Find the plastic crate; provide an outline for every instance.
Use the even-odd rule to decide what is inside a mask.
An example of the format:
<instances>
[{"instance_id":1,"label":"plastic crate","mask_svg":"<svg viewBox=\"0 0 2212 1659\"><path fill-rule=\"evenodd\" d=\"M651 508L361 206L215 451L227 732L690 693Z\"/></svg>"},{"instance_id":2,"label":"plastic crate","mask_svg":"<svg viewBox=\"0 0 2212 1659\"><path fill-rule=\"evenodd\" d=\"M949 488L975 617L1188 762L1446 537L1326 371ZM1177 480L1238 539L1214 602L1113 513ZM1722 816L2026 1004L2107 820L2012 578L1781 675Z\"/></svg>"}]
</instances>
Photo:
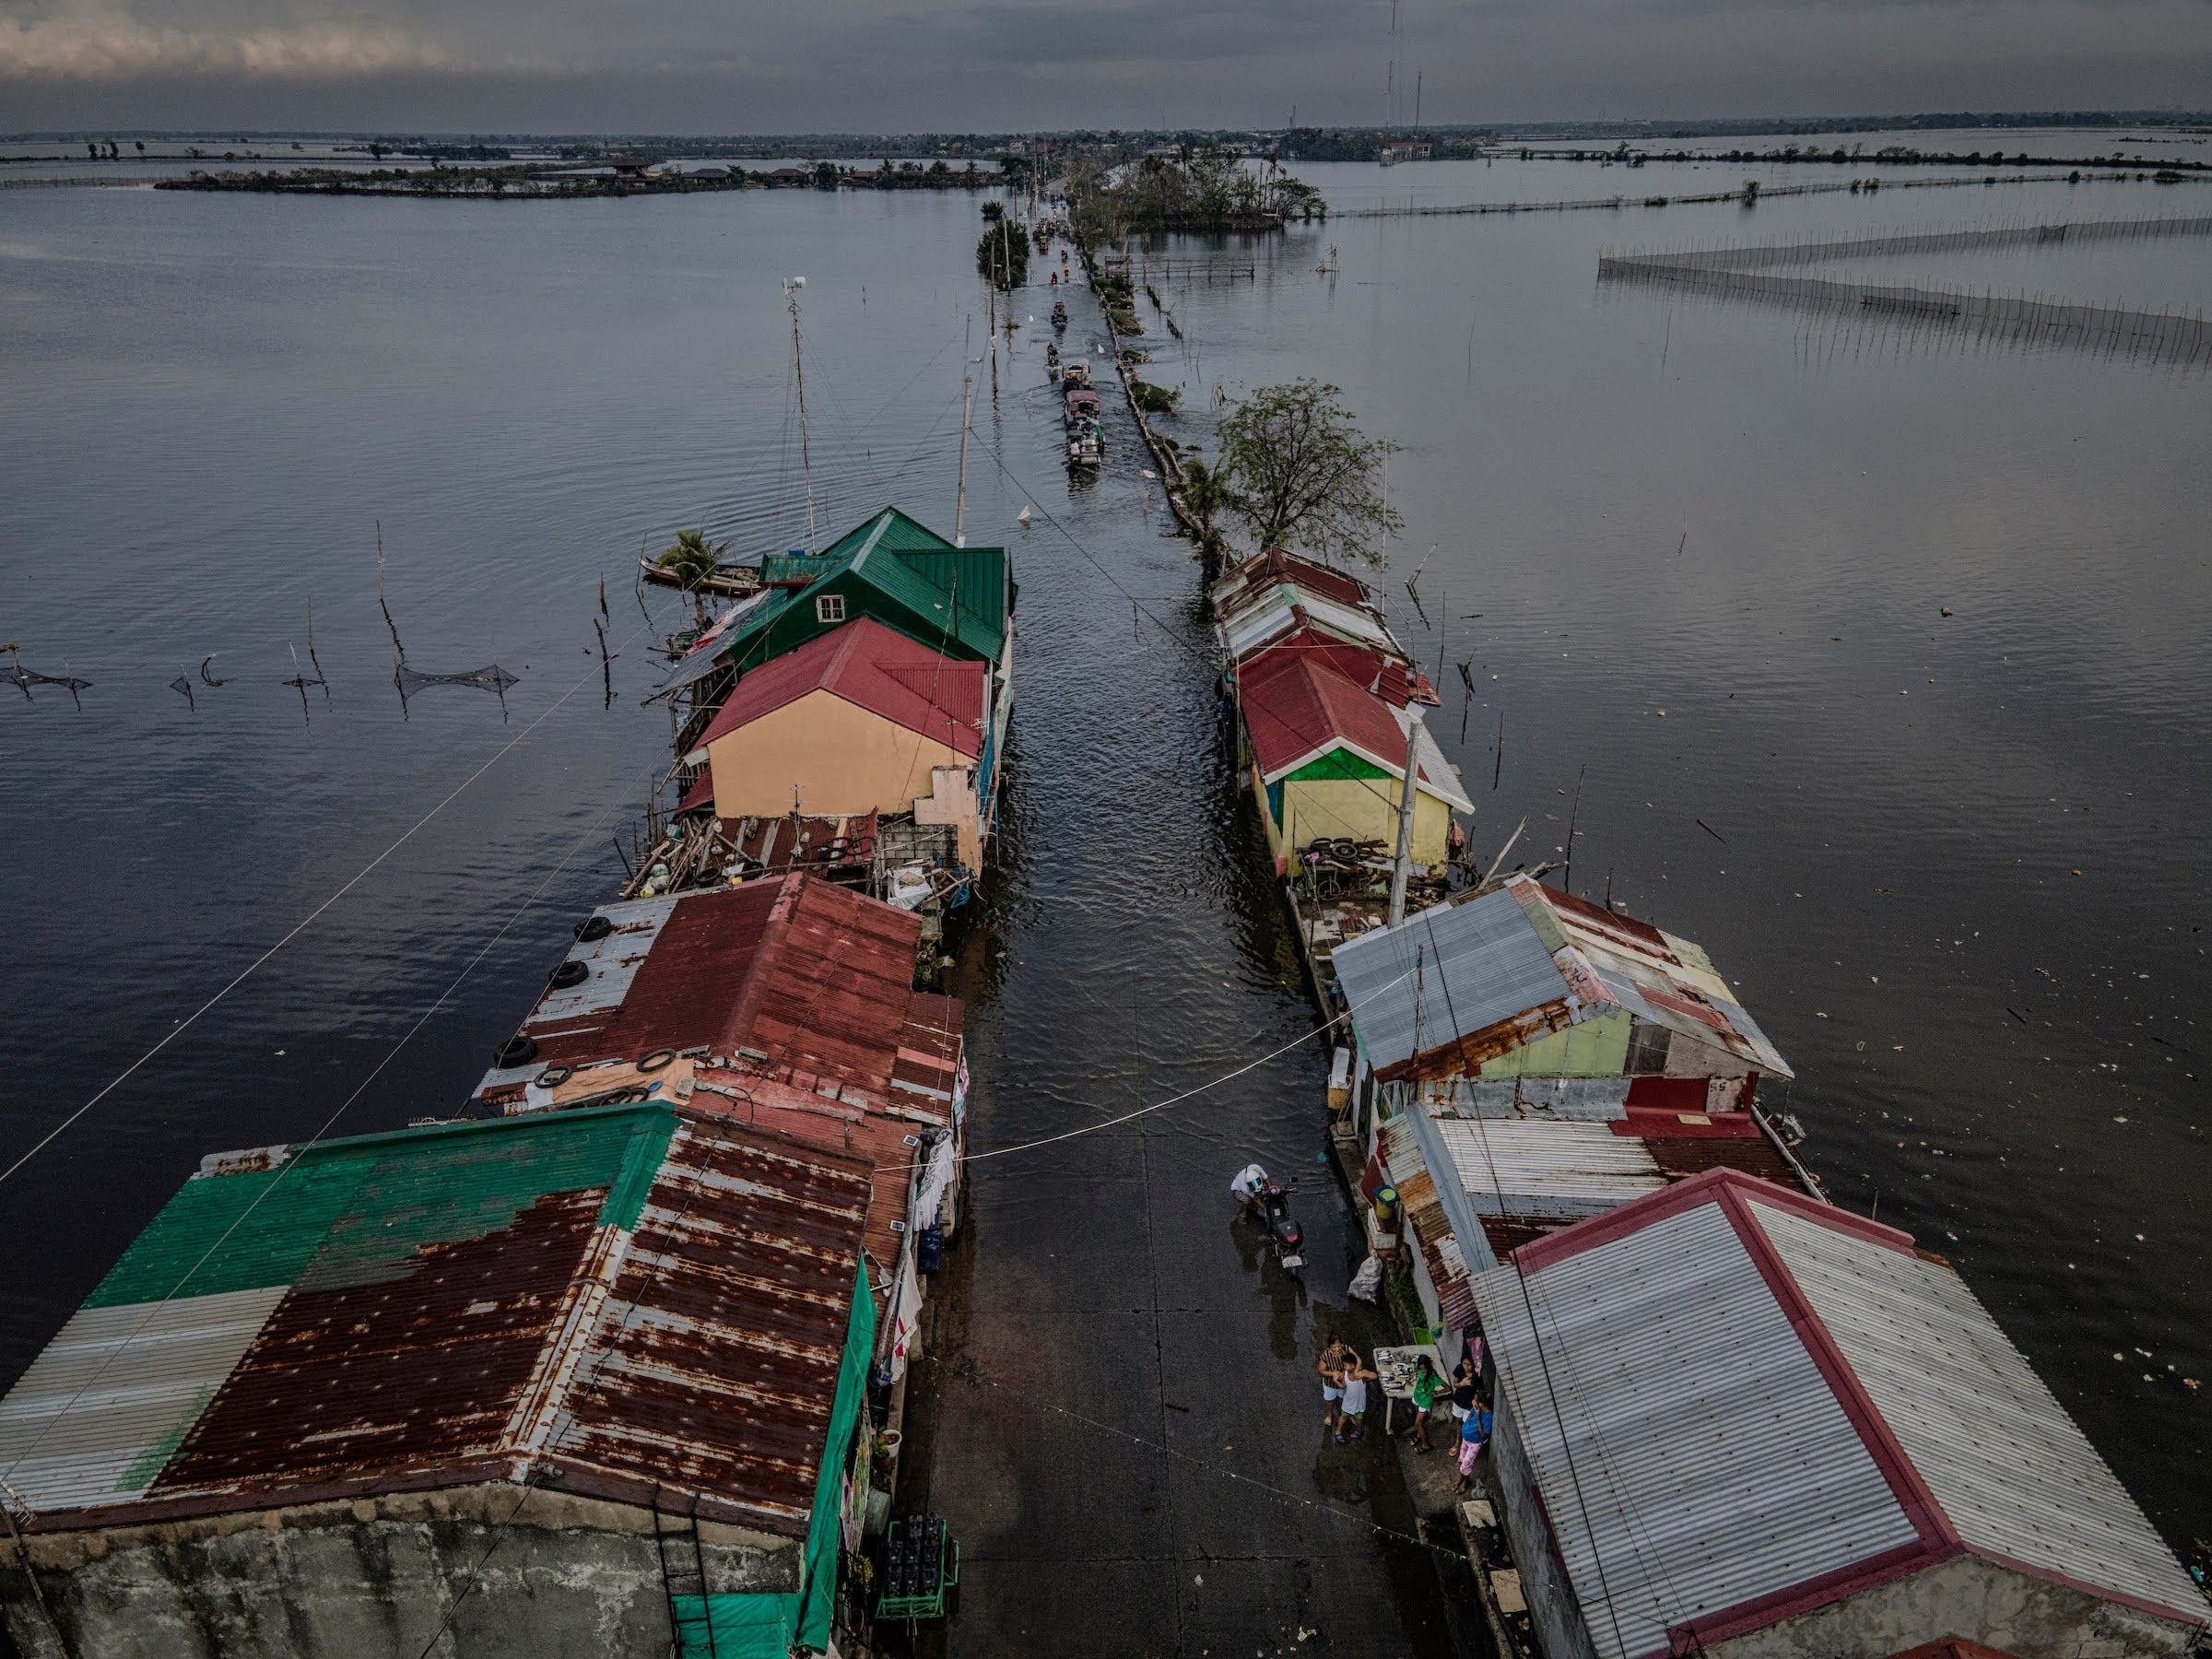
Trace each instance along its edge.
<instances>
[{"instance_id":1,"label":"plastic crate","mask_svg":"<svg viewBox=\"0 0 2212 1659\"><path fill-rule=\"evenodd\" d=\"M887 1538L884 1573L875 1616L878 1620L936 1618L944 1615L947 1592L958 1583L959 1556L957 1541L951 1538L941 1517L924 1514L892 1522Z\"/></svg>"}]
</instances>

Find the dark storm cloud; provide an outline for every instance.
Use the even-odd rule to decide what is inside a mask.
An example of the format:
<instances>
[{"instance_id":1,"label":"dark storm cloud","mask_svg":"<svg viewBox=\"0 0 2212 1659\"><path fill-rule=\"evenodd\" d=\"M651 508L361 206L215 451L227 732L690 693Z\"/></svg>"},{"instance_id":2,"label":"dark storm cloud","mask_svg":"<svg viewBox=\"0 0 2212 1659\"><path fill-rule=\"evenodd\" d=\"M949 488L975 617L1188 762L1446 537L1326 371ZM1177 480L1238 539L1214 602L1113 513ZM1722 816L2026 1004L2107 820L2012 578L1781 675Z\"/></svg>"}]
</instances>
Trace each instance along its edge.
<instances>
[{"instance_id":1,"label":"dark storm cloud","mask_svg":"<svg viewBox=\"0 0 2212 1659\"><path fill-rule=\"evenodd\" d=\"M2212 0L1401 0L1394 38L1389 0L982 0L926 5L868 0L774 5L655 0L622 8L574 0L0 0L0 96L12 125L403 126L446 130L803 131L995 130L1082 125L1247 124L1382 121L1394 54L1401 88L1419 74L1428 120L2202 105L2212 78Z\"/></svg>"}]
</instances>

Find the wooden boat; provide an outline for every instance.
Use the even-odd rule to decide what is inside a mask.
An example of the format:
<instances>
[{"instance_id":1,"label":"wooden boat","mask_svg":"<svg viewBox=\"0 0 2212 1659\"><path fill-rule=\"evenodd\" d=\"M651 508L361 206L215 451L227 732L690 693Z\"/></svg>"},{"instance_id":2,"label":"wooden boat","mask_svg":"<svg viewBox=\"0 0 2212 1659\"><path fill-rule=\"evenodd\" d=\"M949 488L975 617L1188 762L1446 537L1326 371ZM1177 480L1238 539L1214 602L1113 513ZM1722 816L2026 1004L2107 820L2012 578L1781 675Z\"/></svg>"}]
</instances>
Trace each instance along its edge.
<instances>
[{"instance_id":1,"label":"wooden boat","mask_svg":"<svg viewBox=\"0 0 2212 1659\"><path fill-rule=\"evenodd\" d=\"M1065 330L1067 325L1068 318L1065 303L1056 301L1051 314L1052 324L1057 330Z\"/></svg>"},{"instance_id":2,"label":"wooden boat","mask_svg":"<svg viewBox=\"0 0 2212 1659\"><path fill-rule=\"evenodd\" d=\"M759 566L727 563L718 565L713 573L694 583L687 583L677 572L641 559L638 562L642 580L653 584L686 592L728 597L742 597L758 591L761 585Z\"/></svg>"}]
</instances>

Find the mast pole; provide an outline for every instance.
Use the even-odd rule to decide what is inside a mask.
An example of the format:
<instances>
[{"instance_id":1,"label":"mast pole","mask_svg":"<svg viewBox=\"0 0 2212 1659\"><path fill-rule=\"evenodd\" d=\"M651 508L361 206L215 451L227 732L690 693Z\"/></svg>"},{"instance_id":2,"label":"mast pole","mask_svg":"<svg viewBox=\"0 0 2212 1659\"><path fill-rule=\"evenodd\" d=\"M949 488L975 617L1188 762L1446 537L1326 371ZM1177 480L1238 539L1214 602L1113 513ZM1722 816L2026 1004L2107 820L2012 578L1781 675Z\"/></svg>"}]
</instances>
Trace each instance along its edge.
<instances>
[{"instance_id":1,"label":"mast pole","mask_svg":"<svg viewBox=\"0 0 2212 1659\"><path fill-rule=\"evenodd\" d=\"M783 282L792 324L794 371L802 443L802 460L808 519L808 553L816 552L818 537L815 503L811 487L810 448L804 387L803 355L801 341L798 293L805 286L805 276L786 277Z\"/></svg>"},{"instance_id":2,"label":"mast pole","mask_svg":"<svg viewBox=\"0 0 2212 1659\"><path fill-rule=\"evenodd\" d=\"M956 546L964 547L965 470L968 453L973 376L965 374L963 383L963 416L956 513Z\"/></svg>"},{"instance_id":3,"label":"mast pole","mask_svg":"<svg viewBox=\"0 0 2212 1659\"><path fill-rule=\"evenodd\" d=\"M1418 736L1423 728L1419 717L1408 711L1404 784L1399 806L1396 843L1389 899L1387 925L1394 926L1404 921L1410 872L1416 802L1416 779L1418 759Z\"/></svg>"}]
</instances>

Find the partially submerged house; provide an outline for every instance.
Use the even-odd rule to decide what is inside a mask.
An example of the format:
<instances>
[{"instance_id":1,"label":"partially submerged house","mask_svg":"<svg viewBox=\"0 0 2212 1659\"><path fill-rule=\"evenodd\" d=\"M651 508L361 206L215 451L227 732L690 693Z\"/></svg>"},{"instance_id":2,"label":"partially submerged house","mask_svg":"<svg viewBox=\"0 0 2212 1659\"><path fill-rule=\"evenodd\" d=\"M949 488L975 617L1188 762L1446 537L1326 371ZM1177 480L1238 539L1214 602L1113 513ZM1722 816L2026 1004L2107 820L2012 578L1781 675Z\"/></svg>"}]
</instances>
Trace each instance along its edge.
<instances>
[{"instance_id":1,"label":"partially submerged house","mask_svg":"<svg viewBox=\"0 0 2212 1659\"><path fill-rule=\"evenodd\" d=\"M1449 1082L1431 1097L1502 1103L1516 1097L1515 1078L1585 1080L1566 1093L1610 1116L1632 1110L1714 1112L1739 1110L1752 1101L1760 1077L1794 1075L1703 950L1688 940L1517 874L1497 884L1344 943L1334 953L1363 1065L1379 1083ZM1545 1088L1525 1093L1531 1112L1559 1090Z\"/></svg>"},{"instance_id":2,"label":"partially submerged house","mask_svg":"<svg viewBox=\"0 0 2212 1659\"><path fill-rule=\"evenodd\" d=\"M1473 1284L1499 1385L1489 1472L1535 1632L1550 1659L1654 1659L1694 1653L1718 1659L1883 1659L1956 1647L2031 1659L2101 1659L2189 1653L2208 1626L2205 1597L2065 1410L1950 1266L1901 1233L1734 1171L1717 1170L1533 1242Z\"/></svg>"},{"instance_id":3,"label":"partially submerged house","mask_svg":"<svg viewBox=\"0 0 2212 1659\"><path fill-rule=\"evenodd\" d=\"M951 659L864 615L744 674L684 760L707 768L712 811L726 823L800 815L818 818L912 813L918 823L950 825L956 832L959 858L970 869L980 869L982 859L982 782L991 770L987 665Z\"/></svg>"},{"instance_id":4,"label":"partially submerged house","mask_svg":"<svg viewBox=\"0 0 2212 1659\"><path fill-rule=\"evenodd\" d=\"M1333 959L1354 1042L1341 1064L1369 1151L1366 1191L1391 1184L1399 1194L1415 1288L1432 1325L1453 1341L1477 1326L1468 1281L1524 1242L1721 1167L1817 1194L1818 1188L1772 1122L1753 1106L1758 1079L1793 1075L1703 951L1689 941L1518 876L1338 944Z\"/></svg>"},{"instance_id":5,"label":"partially submerged house","mask_svg":"<svg viewBox=\"0 0 2212 1659\"><path fill-rule=\"evenodd\" d=\"M1236 688L1253 784L1279 875L1293 875L1312 844L1346 841L1383 861L1394 851L1410 734L1417 753L1412 859L1426 869L1438 870L1450 857L1453 812L1473 810L1460 782L1413 708L1392 701L1306 653L1265 653L1241 665Z\"/></svg>"},{"instance_id":6,"label":"partially submerged house","mask_svg":"<svg viewBox=\"0 0 2212 1659\"><path fill-rule=\"evenodd\" d=\"M762 591L745 599L709 629L712 639L687 653L662 688L689 702L681 747L690 755L736 681L851 623L865 618L944 659L983 665L982 721L977 750L966 768L972 775L973 811L959 793L930 808L937 817L881 825L890 857L923 869L978 868L960 853L952 818L973 816L977 858L995 819L999 775L1013 701L1014 612L1018 593L1005 548L956 546L894 508L885 508L818 554L789 553L762 559ZM806 780L771 770L747 782L747 791L779 801L779 812L791 812L791 791ZM686 806L705 805L695 782L687 777ZM907 799L935 798L933 791L917 791Z\"/></svg>"},{"instance_id":7,"label":"partially submerged house","mask_svg":"<svg viewBox=\"0 0 2212 1659\"><path fill-rule=\"evenodd\" d=\"M854 1462L877 1319L862 1269L871 1165L817 1145L656 1101L432 1127L210 1158L154 1220L0 1404L0 1477L15 1545L0 1561L0 1598L14 1652L54 1659L416 1659L433 1648L464 1655L682 1652L766 1654L827 1645L844 1524L865 1483Z\"/></svg>"},{"instance_id":8,"label":"partially submerged house","mask_svg":"<svg viewBox=\"0 0 2212 1659\"><path fill-rule=\"evenodd\" d=\"M477 1106L514 1116L639 1100L669 1100L697 1111L759 1124L872 1161L874 1194L867 1216L868 1279L882 1325L881 1358L897 1373L904 1369L899 1331L917 1317L922 1297L912 1261L919 1230L935 1225L948 1235L958 1216L967 1079L959 999L912 988L921 918L807 874L601 906L577 930L576 943L476 1089Z\"/></svg>"}]
</instances>

